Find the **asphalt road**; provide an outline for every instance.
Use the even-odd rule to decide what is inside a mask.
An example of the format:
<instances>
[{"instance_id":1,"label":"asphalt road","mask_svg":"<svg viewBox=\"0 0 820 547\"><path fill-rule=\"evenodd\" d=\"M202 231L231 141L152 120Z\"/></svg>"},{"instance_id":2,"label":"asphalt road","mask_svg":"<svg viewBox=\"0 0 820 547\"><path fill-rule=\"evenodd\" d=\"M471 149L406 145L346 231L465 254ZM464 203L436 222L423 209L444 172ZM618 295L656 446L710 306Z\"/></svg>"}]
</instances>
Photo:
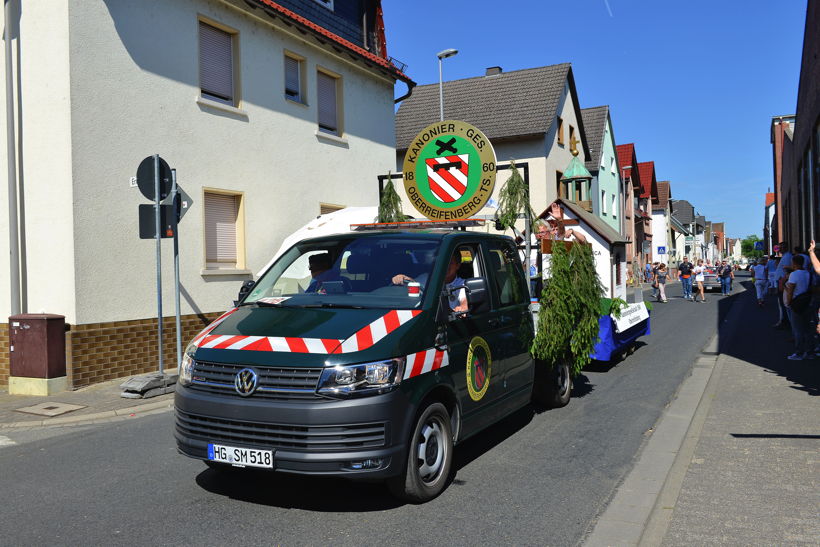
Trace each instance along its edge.
<instances>
[{"instance_id":1,"label":"asphalt road","mask_svg":"<svg viewBox=\"0 0 820 547\"><path fill-rule=\"evenodd\" d=\"M716 333L719 300L723 317L726 299L712 293L705 304L693 304L678 298L680 287L674 284L669 304L654 304L652 332L634 354L618 364L593 366L578 378L568 407L542 412L526 409L456 448L456 479L440 497L424 505L403 505L392 499L380 485L239 471L223 473L207 469L203 463L177 454L172 436L173 418L169 412L113 424L46 430L40 435L30 433L8 434L18 445L0 446L0 545L325 545L513 544L520 545L576 545L581 542L634 462L639 449L709 338Z\"/></svg>"}]
</instances>

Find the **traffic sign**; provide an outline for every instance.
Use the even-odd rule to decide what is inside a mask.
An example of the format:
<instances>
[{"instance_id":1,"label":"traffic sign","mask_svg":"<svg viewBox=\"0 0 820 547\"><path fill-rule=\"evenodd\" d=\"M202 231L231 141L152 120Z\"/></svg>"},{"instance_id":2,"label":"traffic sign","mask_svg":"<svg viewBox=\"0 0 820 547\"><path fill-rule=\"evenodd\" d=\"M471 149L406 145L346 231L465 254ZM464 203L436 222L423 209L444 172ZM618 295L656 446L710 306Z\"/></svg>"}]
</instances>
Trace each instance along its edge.
<instances>
[{"instance_id":1,"label":"traffic sign","mask_svg":"<svg viewBox=\"0 0 820 547\"><path fill-rule=\"evenodd\" d=\"M154 201L155 199L155 181L154 156L147 157L139 164L137 172L137 184L142 194L148 199ZM171 191L172 178L171 169L166 161L160 157L159 162L160 188L160 201L165 199Z\"/></svg>"},{"instance_id":2,"label":"traffic sign","mask_svg":"<svg viewBox=\"0 0 820 547\"><path fill-rule=\"evenodd\" d=\"M156 228L155 227L155 209L153 204L141 204L138 206L139 218L139 235L140 239L155 239ZM161 216L160 221L160 234L161 238L168 238L173 237L173 221L174 207L170 204L162 204L160 212Z\"/></svg>"},{"instance_id":3,"label":"traffic sign","mask_svg":"<svg viewBox=\"0 0 820 547\"><path fill-rule=\"evenodd\" d=\"M757 250L761 250L761 252L764 248L764 246L763 241L756 241L754 244L754 249Z\"/></svg>"},{"instance_id":4,"label":"traffic sign","mask_svg":"<svg viewBox=\"0 0 820 547\"><path fill-rule=\"evenodd\" d=\"M657 254L661 255L665 255L666 253L666 247L664 246L658 246Z\"/></svg>"},{"instance_id":5,"label":"traffic sign","mask_svg":"<svg viewBox=\"0 0 820 547\"><path fill-rule=\"evenodd\" d=\"M192 198L177 184L176 208L177 214L177 222L181 221L181 220L191 207L193 203ZM169 206L171 205L170 200L166 200L169 202L164 204Z\"/></svg>"}]
</instances>

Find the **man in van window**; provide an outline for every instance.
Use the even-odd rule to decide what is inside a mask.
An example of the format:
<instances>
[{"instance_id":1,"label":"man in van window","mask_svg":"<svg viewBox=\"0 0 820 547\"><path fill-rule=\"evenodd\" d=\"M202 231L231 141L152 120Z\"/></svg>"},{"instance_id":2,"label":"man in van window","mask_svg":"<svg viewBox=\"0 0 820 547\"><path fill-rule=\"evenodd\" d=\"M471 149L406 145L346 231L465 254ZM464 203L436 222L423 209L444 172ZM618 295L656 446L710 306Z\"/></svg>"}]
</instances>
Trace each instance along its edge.
<instances>
[{"instance_id":1,"label":"man in van window","mask_svg":"<svg viewBox=\"0 0 820 547\"><path fill-rule=\"evenodd\" d=\"M465 283L464 279L458 276L458 270L461 263L461 253L457 249L451 257L445 277L445 289L448 293L449 304L452 310L459 313L468 311L468 306L466 296L466 292L463 287Z\"/></svg>"}]
</instances>

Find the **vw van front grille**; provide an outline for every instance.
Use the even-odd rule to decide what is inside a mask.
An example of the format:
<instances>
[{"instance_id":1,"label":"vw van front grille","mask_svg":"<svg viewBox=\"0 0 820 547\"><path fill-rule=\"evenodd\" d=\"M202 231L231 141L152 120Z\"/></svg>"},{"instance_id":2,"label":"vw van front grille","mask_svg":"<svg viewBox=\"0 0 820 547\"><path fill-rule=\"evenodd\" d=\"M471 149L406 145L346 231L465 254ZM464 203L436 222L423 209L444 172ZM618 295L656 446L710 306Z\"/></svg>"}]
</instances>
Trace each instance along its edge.
<instances>
[{"instance_id":1,"label":"vw van front grille","mask_svg":"<svg viewBox=\"0 0 820 547\"><path fill-rule=\"evenodd\" d=\"M192 383L190 388L200 391L205 391L230 396L239 396L235 388L235 379L238 372L245 368L251 368L258 374L258 386L251 397L281 400L311 400L316 401L326 400L315 393L323 368L270 367L197 361L194 366Z\"/></svg>"},{"instance_id":2,"label":"vw van front grille","mask_svg":"<svg viewBox=\"0 0 820 547\"><path fill-rule=\"evenodd\" d=\"M311 451L352 450L383 447L386 443L386 425L382 422L359 424L316 426L274 424L243 421L189 414L176 409L176 426L178 431L186 437L209 442L239 443L261 448L269 448Z\"/></svg>"}]
</instances>

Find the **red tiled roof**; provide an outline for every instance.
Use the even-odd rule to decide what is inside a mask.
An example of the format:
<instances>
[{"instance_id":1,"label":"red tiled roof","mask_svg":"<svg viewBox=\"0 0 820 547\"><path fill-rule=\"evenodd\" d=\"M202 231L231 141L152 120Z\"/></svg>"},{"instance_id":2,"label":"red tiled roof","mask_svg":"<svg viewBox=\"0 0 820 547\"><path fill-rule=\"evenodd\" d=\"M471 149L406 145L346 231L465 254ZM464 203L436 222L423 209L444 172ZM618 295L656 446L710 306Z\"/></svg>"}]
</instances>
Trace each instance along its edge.
<instances>
[{"instance_id":1,"label":"red tiled roof","mask_svg":"<svg viewBox=\"0 0 820 547\"><path fill-rule=\"evenodd\" d=\"M766 193L765 198L765 206L767 207L773 205L775 202L775 194L772 192L768 193Z\"/></svg>"},{"instance_id":2,"label":"red tiled roof","mask_svg":"<svg viewBox=\"0 0 820 547\"><path fill-rule=\"evenodd\" d=\"M391 74L397 78L407 82L411 81L409 77L404 74L385 58L380 57L360 47L313 22L280 5L272 0L255 0L255 2L265 5L290 20L314 32L327 38L353 52L367 60L372 62L388 70Z\"/></svg>"},{"instance_id":3,"label":"red tiled roof","mask_svg":"<svg viewBox=\"0 0 820 547\"><path fill-rule=\"evenodd\" d=\"M641 198L649 198L653 197L658 198L657 183L655 177L654 161L638 163L638 169L640 174L641 184Z\"/></svg>"},{"instance_id":4,"label":"red tiled roof","mask_svg":"<svg viewBox=\"0 0 820 547\"><path fill-rule=\"evenodd\" d=\"M668 206L668 202L671 196L671 189L669 181L657 181L658 195L658 203L656 208L665 210Z\"/></svg>"},{"instance_id":5,"label":"red tiled roof","mask_svg":"<svg viewBox=\"0 0 820 547\"><path fill-rule=\"evenodd\" d=\"M616 145L616 152L618 156L618 161L623 173L623 176L631 178L632 186L634 190L640 189L640 181L641 179L639 170L637 168L637 163L634 143L628 143L630 144Z\"/></svg>"}]
</instances>

